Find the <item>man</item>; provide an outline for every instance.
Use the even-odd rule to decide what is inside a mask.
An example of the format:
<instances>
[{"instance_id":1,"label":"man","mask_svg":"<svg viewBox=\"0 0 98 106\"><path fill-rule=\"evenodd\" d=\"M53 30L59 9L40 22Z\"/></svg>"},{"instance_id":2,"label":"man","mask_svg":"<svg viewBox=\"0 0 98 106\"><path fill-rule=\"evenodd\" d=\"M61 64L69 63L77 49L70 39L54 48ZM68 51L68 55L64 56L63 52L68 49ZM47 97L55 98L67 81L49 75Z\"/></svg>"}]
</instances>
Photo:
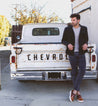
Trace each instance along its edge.
<instances>
[{"instance_id":1,"label":"man","mask_svg":"<svg viewBox=\"0 0 98 106\"><path fill-rule=\"evenodd\" d=\"M66 52L69 56L69 59L72 69L71 73L73 85L73 90L70 91L69 98L71 102L74 101L75 97L77 97L77 99L79 102L83 102L84 101L80 93L80 85L83 77L85 73L86 64L85 57L85 52L87 51L88 43L88 36L87 27L83 26L79 24L80 22L80 15L76 13L74 15L73 13L70 17L72 22L72 27L71 25L66 28L65 28L62 40L62 43L67 46L67 48Z\"/></svg>"}]
</instances>

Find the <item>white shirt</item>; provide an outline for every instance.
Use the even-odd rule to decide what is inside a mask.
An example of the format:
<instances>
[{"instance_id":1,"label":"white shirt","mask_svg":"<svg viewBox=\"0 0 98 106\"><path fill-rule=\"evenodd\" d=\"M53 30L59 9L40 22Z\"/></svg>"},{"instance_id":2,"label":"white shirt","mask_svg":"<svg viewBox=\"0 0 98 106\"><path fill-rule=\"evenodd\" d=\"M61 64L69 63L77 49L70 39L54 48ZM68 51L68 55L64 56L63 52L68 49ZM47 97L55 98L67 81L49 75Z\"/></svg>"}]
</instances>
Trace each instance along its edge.
<instances>
[{"instance_id":1,"label":"white shirt","mask_svg":"<svg viewBox=\"0 0 98 106\"><path fill-rule=\"evenodd\" d=\"M79 26L78 28L74 28L73 26L73 29L75 37L75 47L74 52L79 52L79 36L81 27Z\"/></svg>"}]
</instances>

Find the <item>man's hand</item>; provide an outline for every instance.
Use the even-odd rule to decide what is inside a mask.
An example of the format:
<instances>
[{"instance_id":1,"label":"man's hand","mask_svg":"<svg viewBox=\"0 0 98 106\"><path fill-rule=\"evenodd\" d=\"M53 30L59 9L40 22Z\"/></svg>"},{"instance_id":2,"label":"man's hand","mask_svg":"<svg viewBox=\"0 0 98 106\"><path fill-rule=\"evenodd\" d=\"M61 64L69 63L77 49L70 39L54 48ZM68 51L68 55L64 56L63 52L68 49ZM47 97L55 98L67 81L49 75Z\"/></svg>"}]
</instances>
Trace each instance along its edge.
<instances>
[{"instance_id":1,"label":"man's hand","mask_svg":"<svg viewBox=\"0 0 98 106\"><path fill-rule=\"evenodd\" d=\"M88 45L86 44L85 43L82 47L83 50L87 50Z\"/></svg>"},{"instance_id":2,"label":"man's hand","mask_svg":"<svg viewBox=\"0 0 98 106\"><path fill-rule=\"evenodd\" d=\"M74 47L72 44L68 44L68 48L69 50L73 50L73 46Z\"/></svg>"}]
</instances>

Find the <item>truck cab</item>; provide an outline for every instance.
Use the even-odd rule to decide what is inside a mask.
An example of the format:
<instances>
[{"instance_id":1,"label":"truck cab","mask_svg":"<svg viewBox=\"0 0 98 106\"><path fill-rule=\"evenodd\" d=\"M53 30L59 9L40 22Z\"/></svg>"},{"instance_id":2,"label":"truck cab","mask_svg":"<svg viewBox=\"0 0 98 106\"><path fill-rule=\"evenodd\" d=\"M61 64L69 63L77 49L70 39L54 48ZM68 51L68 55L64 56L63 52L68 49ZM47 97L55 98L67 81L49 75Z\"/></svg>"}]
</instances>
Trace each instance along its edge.
<instances>
[{"instance_id":1,"label":"truck cab","mask_svg":"<svg viewBox=\"0 0 98 106\"><path fill-rule=\"evenodd\" d=\"M30 24L24 25L22 29L22 33L21 40L18 42L12 45L11 49L10 62L10 67L11 71L10 76L11 74L11 79L24 80L32 80L51 81L60 81L71 80L71 66L70 64L68 55L66 53L66 46L61 42L63 35L64 30L67 26L67 24L62 24L50 23L48 24ZM95 52L96 50L96 45L94 44L88 44L88 51L89 52L85 53L86 57L86 72L84 76L84 79L97 79L97 72L96 68L97 60L97 56Z\"/></svg>"}]
</instances>

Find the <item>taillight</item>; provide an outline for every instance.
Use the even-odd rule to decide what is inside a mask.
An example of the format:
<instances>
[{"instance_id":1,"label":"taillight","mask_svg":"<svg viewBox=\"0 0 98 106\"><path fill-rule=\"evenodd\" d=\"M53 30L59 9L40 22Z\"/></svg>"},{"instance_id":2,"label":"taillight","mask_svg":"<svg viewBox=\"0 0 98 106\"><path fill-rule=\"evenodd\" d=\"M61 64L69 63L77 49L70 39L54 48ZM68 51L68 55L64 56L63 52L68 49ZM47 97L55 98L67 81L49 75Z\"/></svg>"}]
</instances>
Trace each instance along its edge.
<instances>
[{"instance_id":1,"label":"taillight","mask_svg":"<svg viewBox=\"0 0 98 106\"><path fill-rule=\"evenodd\" d=\"M92 55L92 62L95 62L96 60L96 56L94 55Z\"/></svg>"},{"instance_id":2,"label":"taillight","mask_svg":"<svg viewBox=\"0 0 98 106\"><path fill-rule=\"evenodd\" d=\"M15 63L15 56L12 56L11 59L12 59L12 63Z\"/></svg>"}]
</instances>

